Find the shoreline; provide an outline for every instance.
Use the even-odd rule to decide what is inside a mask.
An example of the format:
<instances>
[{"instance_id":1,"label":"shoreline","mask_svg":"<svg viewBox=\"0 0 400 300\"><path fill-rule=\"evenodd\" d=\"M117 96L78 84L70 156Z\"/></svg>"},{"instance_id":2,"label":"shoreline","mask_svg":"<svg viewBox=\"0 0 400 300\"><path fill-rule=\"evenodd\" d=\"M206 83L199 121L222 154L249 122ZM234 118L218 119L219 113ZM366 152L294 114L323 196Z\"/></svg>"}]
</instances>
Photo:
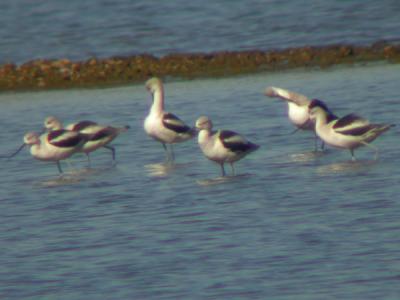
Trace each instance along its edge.
<instances>
[{"instance_id":1,"label":"shoreline","mask_svg":"<svg viewBox=\"0 0 400 300\"><path fill-rule=\"evenodd\" d=\"M391 63L400 63L400 45L382 42L378 42L368 46L342 45L334 45L317 47L311 46L265 51L226 51L207 53L170 54L159 58L148 54L138 55L127 57L114 57L101 59L93 58L83 61L71 61L67 59L45 60L40 59L17 65L10 63L0 65L0 92L13 91L41 90L79 88L111 87L121 85L141 83L153 76L184 79L191 79L209 77L218 77L263 72L273 72L303 67L308 68L326 68L337 65L349 65L372 62L383 61Z\"/></svg>"}]
</instances>

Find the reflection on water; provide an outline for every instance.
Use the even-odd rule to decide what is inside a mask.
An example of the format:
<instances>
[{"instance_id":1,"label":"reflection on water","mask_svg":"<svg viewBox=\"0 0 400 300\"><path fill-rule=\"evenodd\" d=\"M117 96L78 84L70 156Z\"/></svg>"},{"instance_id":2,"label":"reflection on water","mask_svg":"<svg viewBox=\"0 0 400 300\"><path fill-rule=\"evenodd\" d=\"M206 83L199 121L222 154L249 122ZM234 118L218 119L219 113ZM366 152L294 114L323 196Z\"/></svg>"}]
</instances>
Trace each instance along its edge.
<instances>
[{"instance_id":1,"label":"reflection on water","mask_svg":"<svg viewBox=\"0 0 400 300\"><path fill-rule=\"evenodd\" d=\"M210 179L206 179L198 180L196 181L198 185L203 186L209 186L222 184L227 183L231 183L240 180L244 178L250 177L253 174L239 174L241 175L226 176L222 177L218 177Z\"/></svg>"},{"instance_id":2,"label":"reflection on water","mask_svg":"<svg viewBox=\"0 0 400 300\"><path fill-rule=\"evenodd\" d=\"M154 164L149 164L144 166L147 172L150 177L164 177L168 175L168 174L172 172L176 169L176 165L167 163L158 163Z\"/></svg>"},{"instance_id":3,"label":"reflection on water","mask_svg":"<svg viewBox=\"0 0 400 300\"><path fill-rule=\"evenodd\" d=\"M327 153L324 151L309 151L311 152L307 152L294 154L289 155L292 162L307 162L312 161L321 157L325 155Z\"/></svg>"},{"instance_id":4,"label":"reflection on water","mask_svg":"<svg viewBox=\"0 0 400 300\"><path fill-rule=\"evenodd\" d=\"M347 173L363 171L367 170L373 166L377 164L377 160L359 160L355 161L349 160L351 161L342 162L338 162L327 165L325 165L317 167L316 172L319 174L324 175L328 175L334 173Z\"/></svg>"},{"instance_id":5,"label":"reflection on water","mask_svg":"<svg viewBox=\"0 0 400 300\"><path fill-rule=\"evenodd\" d=\"M116 166L114 165L108 167L92 168L85 167L87 168L78 169L72 166L71 162L69 162L71 168L61 174L57 175L47 180L36 182L34 185L38 187L45 187L45 188L76 184L81 182L89 178L89 177L101 175L108 172Z\"/></svg>"},{"instance_id":6,"label":"reflection on water","mask_svg":"<svg viewBox=\"0 0 400 300\"><path fill-rule=\"evenodd\" d=\"M150 177L165 177L177 170L180 169L190 167L191 163L172 163L166 162L164 163L160 163L148 164L144 166L145 169L147 173Z\"/></svg>"},{"instance_id":7,"label":"reflection on water","mask_svg":"<svg viewBox=\"0 0 400 300\"><path fill-rule=\"evenodd\" d=\"M74 184L78 183L84 180L82 177L66 175L60 175L60 176L46 180L39 182L36 183L35 186L40 187L48 188Z\"/></svg>"}]
</instances>

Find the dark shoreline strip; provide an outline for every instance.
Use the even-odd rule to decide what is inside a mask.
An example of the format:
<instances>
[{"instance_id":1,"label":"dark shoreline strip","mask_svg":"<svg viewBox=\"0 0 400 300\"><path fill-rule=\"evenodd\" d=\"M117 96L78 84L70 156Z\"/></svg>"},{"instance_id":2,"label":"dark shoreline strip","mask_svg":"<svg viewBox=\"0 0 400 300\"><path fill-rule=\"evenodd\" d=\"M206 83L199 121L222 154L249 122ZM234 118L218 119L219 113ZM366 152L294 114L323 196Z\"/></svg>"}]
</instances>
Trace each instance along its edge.
<instances>
[{"instance_id":1,"label":"dark shoreline strip","mask_svg":"<svg viewBox=\"0 0 400 300\"><path fill-rule=\"evenodd\" d=\"M21 65L7 64L0 66L0 91L33 90L100 87L111 86L142 82L152 76L167 77L189 79L201 77L213 77L226 76L265 71L276 71L302 67L316 67L323 68L343 64L354 64L378 61L387 61L393 63L400 63L400 45L379 42L369 46L335 45L330 46L289 48L283 50L257 51L218 52L206 54L173 54L158 58L147 54L128 57L116 57L104 59L97 59L93 58L82 62L73 62L67 59L53 60L37 60L28 62Z\"/></svg>"}]
</instances>

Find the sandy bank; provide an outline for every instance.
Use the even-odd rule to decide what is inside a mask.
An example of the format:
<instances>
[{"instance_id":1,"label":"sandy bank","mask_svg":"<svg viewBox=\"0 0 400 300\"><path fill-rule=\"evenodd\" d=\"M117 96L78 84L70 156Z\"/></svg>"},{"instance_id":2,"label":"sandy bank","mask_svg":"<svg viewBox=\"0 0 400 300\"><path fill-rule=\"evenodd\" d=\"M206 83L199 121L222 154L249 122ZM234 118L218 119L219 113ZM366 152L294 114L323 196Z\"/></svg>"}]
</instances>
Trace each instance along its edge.
<instances>
[{"instance_id":1,"label":"sandy bank","mask_svg":"<svg viewBox=\"0 0 400 300\"><path fill-rule=\"evenodd\" d=\"M321 47L306 47L267 51L219 52L203 54L173 54L158 58L151 55L140 55L129 57L116 57L104 59L91 59L80 62L74 62L67 59L51 60L37 60L28 62L21 65L7 64L0 66L0 91L27 90L88 87L110 86L142 82L152 76L182 78L187 79L212 76L226 76L265 71L274 71L302 67L312 67L323 68L340 64L349 64L366 63L376 61L400 62L400 45L390 44L382 42L367 46L337 45Z\"/></svg>"}]
</instances>

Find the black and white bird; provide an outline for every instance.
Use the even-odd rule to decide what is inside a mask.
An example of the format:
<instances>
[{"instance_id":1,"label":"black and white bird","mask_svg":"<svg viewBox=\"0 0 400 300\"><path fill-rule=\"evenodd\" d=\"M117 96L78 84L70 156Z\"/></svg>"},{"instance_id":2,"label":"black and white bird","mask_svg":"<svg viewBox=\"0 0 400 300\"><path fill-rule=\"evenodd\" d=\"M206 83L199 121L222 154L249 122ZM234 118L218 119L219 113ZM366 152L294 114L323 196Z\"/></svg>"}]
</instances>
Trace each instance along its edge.
<instances>
[{"instance_id":1,"label":"black and white bird","mask_svg":"<svg viewBox=\"0 0 400 300\"><path fill-rule=\"evenodd\" d=\"M51 132L40 135L35 132L30 132L24 135L24 142L20 148L8 157L10 158L14 156L22 150L26 145L30 146L30 153L35 158L42 161L56 161L59 172L63 173L60 163L60 161L68 158L81 150L83 146L88 140L88 136L80 133L67 130L61 129L59 130L55 130Z\"/></svg>"},{"instance_id":2,"label":"black and white bird","mask_svg":"<svg viewBox=\"0 0 400 300\"><path fill-rule=\"evenodd\" d=\"M313 100L309 99L307 96L277 87L268 87L265 92L266 96L279 98L286 101L288 106L288 117L292 124L298 128L294 131L301 130L314 130L315 126L314 122L310 119L309 110L309 106ZM325 110L329 116L329 117L333 119L338 118L328 107L324 102L320 100L314 99L321 104L321 108ZM317 150L317 141L316 139L315 150ZM321 148L324 149L324 144L322 144Z\"/></svg>"},{"instance_id":3,"label":"black and white bird","mask_svg":"<svg viewBox=\"0 0 400 300\"><path fill-rule=\"evenodd\" d=\"M148 80L145 85L147 89L152 95L152 104L149 113L145 119L144 124L144 129L147 134L154 139L162 144L167 156L167 162L174 162L174 154L172 144L183 142L192 138L195 134L195 130L187 125L174 114L164 111L164 90L162 81L158 78L155 77ZM167 144L170 144L170 153L167 148Z\"/></svg>"},{"instance_id":4,"label":"black and white bird","mask_svg":"<svg viewBox=\"0 0 400 300\"><path fill-rule=\"evenodd\" d=\"M115 159L115 148L109 144L120 134L128 130L129 126L120 127L116 127L104 125L100 125L95 122L86 120L67 125L65 129L87 135L88 139L84 144L80 151L87 155L88 162L90 167L90 158L89 153L90 153L102 147L107 149L112 152L112 156L113 162ZM45 128L50 131L64 129L62 122L54 116L50 116L45 119L44 124Z\"/></svg>"},{"instance_id":5,"label":"black and white bird","mask_svg":"<svg viewBox=\"0 0 400 300\"><path fill-rule=\"evenodd\" d=\"M367 120L353 113L338 119L331 120L329 115L322 105L317 102L312 102L309 107L311 120L315 121L315 131L319 138L327 144L337 148L347 149L351 151L352 160L355 160L354 150L362 146L366 146L375 150L375 159L378 157L378 149L370 144L372 141L395 125L391 124L372 124Z\"/></svg>"},{"instance_id":6,"label":"black and white bird","mask_svg":"<svg viewBox=\"0 0 400 300\"><path fill-rule=\"evenodd\" d=\"M201 116L196 122L196 128L199 132L198 137L198 143L204 155L209 159L217 163L221 166L222 176L226 175L224 167L225 162L231 165L233 176L235 173L233 163L241 159L250 153L256 151L259 147L259 145L252 143L242 136L235 132L227 130L212 131L213 123L207 116Z\"/></svg>"}]
</instances>

